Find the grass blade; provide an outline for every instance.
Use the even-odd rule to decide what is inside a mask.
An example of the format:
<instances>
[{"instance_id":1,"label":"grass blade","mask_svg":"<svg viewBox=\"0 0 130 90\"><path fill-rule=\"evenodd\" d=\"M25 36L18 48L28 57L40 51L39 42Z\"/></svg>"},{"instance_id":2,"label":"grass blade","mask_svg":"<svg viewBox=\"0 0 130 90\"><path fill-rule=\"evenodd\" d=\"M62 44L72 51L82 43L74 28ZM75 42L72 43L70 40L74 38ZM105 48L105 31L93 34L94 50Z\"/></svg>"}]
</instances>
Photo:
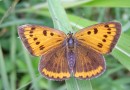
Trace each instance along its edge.
<instances>
[{"instance_id":1,"label":"grass blade","mask_svg":"<svg viewBox=\"0 0 130 90\"><path fill-rule=\"evenodd\" d=\"M130 41L129 40L130 36L127 35L122 33L122 34L118 43L116 47L111 54L125 67L129 70L130 70L130 50L129 45L130 47Z\"/></svg>"},{"instance_id":2,"label":"grass blade","mask_svg":"<svg viewBox=\"0 0 130 90\"><path fill-rule=\"evenodd\" d=\"M90 2L89 2L83 5L85 6L89 7L87 6L96 7L130 7L130 0L125 0L125 2L122 0L113 0L115 1L111 0L107 1L109 0L94 0Z\"/></svg>"},{"instance_id":3,"label":"grass blade","mask_svg":"<svg viewBox=\"0 0 130 90\"><path fill-rule=\"evenodd\" d=\"M9 13L11 13L15 7L18 2L18 0L15 0L11 6L12 7L8 7L10 8L6 11L6 14L5 12L3 16L0 20L0 25L4 20L5 19L9 16Z\"/></svg>"},{"instance_id":4,"label":"grass blade","mask_svg":"<svg viewBox=\"0 0 130 90\"><path fill-rule=\"evenodd\" d=\"M36 78L32 64L28 54L27 53L27 52L23 46L25 60L28 68L28 71L31 77L32 81L32 85L34 89L35 90L39 90L38 85L36 84L38 84L35 78Z\"/></svg>"},{"instance_id":5,"label":"grass blade","mask_svg":"<svg viewBox=\"0 0 130 90\"><path fill-rule=\"evenodd\" d=\"M10 53L11 60L11 64L13 65L11 65L13 68L13 70L12 70L10 79L11 83L11 90L15 90L16 88L16 78L17 80L16 75L16 65L15 67L16 63L15 64L16 57L15 53L16 49L16 42L15 37L16 39L15 33L16 35L16 30L14 26L12 26L11 35L11 40L10 38L11 42L10 40L11 44Z\"/></svg>"},{"instance_id":6,"label":"grass blade","mask_svg":"<svg viewBox=\"0 0 130 90\"><path fill-rule=\"evenodd\" d=\"M0 46L0 65L1 77L3 85L3 89L6 90L10 90L9 82L8 79L7 75L6 68L4 60L2 53L1 44Z\"/></svg>"},{"instance_id":7,"label":"grass blade","mask_svg":"<svg viewBox=\"0 0 130 90\"><path fill-rule=\"evenodd\" d=\"M53 20L54 26L54 27L63 31L66 33L69 33L67 32L72 31L72 29L69 23L69 21L63 8L61 5L60 1L59 0L55 0L51 1L53 0L48 0L48 4L50 13Z\"/></svg>"},{"instance_id":8,"label":"grass blade","mask_svg":"<svg viewBox=\"0 0 130 90\"><path fill-rule=\"evenodd\" d=\"M65 12L62 6L61 7L61 2L60 4L59 0L55 0L51 1L53 0L48 0L48 4L51 15L54 23L55 28L56 28L65 32L65 33L69 33L67 32L72 31L72 29L69 23L69 21ZM66 80L67 89L70 90L92 90L90 83L90 81L88 80L82 81L84 80L78 80L72 77L73 78L71 78L68 80ZM83 87L83 82L85 84Z\"/></svg>"}]
</instances>

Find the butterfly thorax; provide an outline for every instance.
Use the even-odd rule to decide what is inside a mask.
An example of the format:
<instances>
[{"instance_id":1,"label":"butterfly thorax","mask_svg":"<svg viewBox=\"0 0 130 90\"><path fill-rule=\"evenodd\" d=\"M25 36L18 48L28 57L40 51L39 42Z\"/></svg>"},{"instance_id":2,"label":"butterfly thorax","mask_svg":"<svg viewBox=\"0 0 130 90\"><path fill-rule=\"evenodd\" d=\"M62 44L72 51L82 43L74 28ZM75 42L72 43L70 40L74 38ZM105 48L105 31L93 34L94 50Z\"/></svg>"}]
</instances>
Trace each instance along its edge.
<instances>
[{"instance_id":1,"label":"butterfly thorax","mask_svg":"<svg viewBox=\"0 0 130 90\"><path fill-rule=\"evenodd\" d=\"M68 47L71 51L74 47L74 40L72 35L74 34L70 32L68 35L67 44L68 42Z\"/></svg>"},{"instance_id":2,"label":"butterfly thorax","mask_svg":"<svg viewBox=\"0 0 130 90\"><path fill-rule=\"evenodd\" d=\"M68 35L67 42L67 47L68 45L67 49L68 47L67 52L68 63L71 70L73 70L73 68L75 64L75 60L74 47L74 42L73 33L70 32Z\"/></svg>"}]
</instances>

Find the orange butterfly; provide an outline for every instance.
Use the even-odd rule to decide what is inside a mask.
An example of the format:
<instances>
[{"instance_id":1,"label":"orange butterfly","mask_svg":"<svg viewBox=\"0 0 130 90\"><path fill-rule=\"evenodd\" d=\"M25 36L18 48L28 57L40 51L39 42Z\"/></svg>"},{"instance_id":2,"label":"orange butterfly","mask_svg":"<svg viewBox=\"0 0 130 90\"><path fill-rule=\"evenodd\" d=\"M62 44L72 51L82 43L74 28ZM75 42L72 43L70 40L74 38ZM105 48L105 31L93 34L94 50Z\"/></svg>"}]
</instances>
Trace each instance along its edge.
<instances>
[{"instance_id":1,"label":"orange butterfly","mask_svg":"<svg viewBox=\"0 0 130 90\"><path fill-rule=\"evenodd\" d=\"M39 65L39 70L42 75L49 79L56 80L64 80L70 78L72 74L75 78L84 79L90 79L96 77L100 75L104 72L106 67L103 55L101 54L105 54L110 53L116 44L118 40L121 33L121 24L117 22L106 22L108 23L104 23L96 24L80 30L73 35L71 32L67 35L63 32L55 29L44 26L32 25L27 24L22 26L18 27L18 33L23 43L30 53L35 56L42 56Z\"/></svg>"}]
</instances>

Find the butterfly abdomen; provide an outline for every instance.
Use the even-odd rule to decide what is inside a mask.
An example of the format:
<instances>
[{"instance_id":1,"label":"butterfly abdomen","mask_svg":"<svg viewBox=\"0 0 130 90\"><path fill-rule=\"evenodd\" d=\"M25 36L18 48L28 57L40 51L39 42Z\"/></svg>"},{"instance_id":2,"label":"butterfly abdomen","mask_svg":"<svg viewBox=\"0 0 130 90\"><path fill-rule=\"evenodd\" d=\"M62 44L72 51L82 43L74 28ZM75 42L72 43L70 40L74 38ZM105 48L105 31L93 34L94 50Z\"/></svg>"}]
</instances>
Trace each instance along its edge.
<instances>
[{"instance_id":1,"label":"butterfly abdomen","mask_svg":"<svg viewBox=\"0 0 130 90\"><path fill-rule=\"evenodd\" d=\"M73 68L75 64L75 55L73 51L74 50L68 50L70 51L66 54L68 54L67 57L70 70L73 70Z\"/></svg>"}]
</instances>

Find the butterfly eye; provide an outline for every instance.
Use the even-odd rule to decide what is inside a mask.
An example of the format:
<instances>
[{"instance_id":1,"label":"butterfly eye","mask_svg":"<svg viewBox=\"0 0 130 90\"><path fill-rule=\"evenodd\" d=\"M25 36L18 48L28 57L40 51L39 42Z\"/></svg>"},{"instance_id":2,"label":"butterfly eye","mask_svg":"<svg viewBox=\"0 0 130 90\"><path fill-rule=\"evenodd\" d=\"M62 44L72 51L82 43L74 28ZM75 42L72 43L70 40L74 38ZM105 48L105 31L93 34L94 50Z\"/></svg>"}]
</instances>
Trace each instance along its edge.
<instances>
[{"instance_id":1,"label":"butterfly eye","mask_svg":"<svg viewBox=\"0 0 130 90\"><path fill-rule=\"evenodd\" d=\"M66 35L72 36L73 34L70 30L69 33Z\"/></svg>"}]
</instances>

